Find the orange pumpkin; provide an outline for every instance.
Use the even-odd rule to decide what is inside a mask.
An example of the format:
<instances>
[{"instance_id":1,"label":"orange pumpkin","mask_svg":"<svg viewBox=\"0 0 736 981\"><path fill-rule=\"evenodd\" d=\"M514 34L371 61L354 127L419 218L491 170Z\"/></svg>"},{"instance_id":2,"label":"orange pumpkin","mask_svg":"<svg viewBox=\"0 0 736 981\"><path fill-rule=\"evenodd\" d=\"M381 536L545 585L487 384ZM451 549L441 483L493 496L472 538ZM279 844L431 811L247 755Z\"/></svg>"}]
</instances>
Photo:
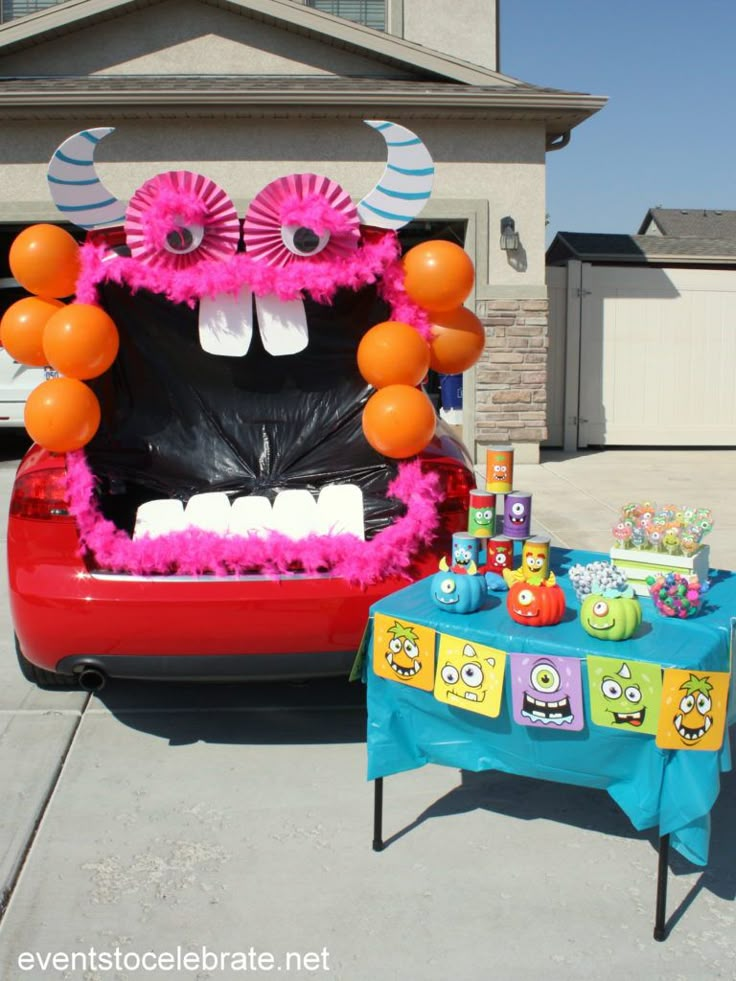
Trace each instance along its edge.
<instances>
[{"instance_id":1,"label":"orange pumpkin","mask_svg":"<svg viewBox=\"0 0 736 981\"><path fill-rule=\"evenodd\" d=\"M507 609L514 622L528 626L550 626L560 622L565 610L565 601L563 589L558 584L533 584L526 581L518 581L510 587L507 598Z\"/></svg>"}]
</instances>

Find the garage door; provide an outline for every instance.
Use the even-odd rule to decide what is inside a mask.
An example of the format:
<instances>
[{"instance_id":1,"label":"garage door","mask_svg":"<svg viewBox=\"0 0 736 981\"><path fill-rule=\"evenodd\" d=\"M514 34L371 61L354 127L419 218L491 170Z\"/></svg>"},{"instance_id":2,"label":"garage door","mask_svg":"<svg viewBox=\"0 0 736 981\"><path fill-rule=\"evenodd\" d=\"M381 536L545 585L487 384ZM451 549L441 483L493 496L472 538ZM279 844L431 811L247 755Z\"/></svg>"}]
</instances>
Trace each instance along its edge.
<instances>
[{"instance_id":1,"label":"garage door","mask_svg":"<svg viewBox=\"0 0 736 981\"><path fill-rule=\"evenodd\" d=\"M736 271L681 269L660 269L593 266L584 269L583 288L579 290L579 399L577 411L578 445L662 445L679 446L736 445Z\"/></svg>"}]
</instances>

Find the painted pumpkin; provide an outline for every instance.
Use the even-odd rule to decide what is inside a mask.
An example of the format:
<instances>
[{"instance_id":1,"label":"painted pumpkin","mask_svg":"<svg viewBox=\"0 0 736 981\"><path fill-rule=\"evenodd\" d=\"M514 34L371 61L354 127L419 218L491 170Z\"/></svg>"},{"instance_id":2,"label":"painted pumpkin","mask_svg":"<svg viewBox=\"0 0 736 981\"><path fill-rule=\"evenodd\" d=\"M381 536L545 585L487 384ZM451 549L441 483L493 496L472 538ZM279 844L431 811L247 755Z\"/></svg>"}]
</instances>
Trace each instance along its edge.
<instances>
[{"instance_id":1,"label":"painted pumpkin","mask_svg":"<svg viewBox=\"0 0 736 981\"><path fill-rule=\"evenodd\" d=\"M516 581L510 587L507 599L507 609L514 622L528 626L549 626L559 623L565 611L565 600L563 590L553 582L536 584L524 581Z\"/></svg>"},{"instance_id":2,"label":"painted pumpkin","mask_svg":"<svg viewBox=\"0 0 736 981\"><path fill-rule=\"evenodd\" d=\"M583 600L580 613L580 621L583 628L588 634L600 640L620 641L632 637L642 622L642 614L639 602L631 586L621 591L614 590L594 591Z\"/></svg>"},{"instance_id":3,"label":"painted pumpkin","mask_svg":"<svg viewBox=\"0 0 736 981\"><path fill-rule=\"evenodd\" d=\"M487 591L484 576L478 573L474 562L471 562L467 572L456 573L449 569L444 558L440 564L441 571L433 576L431 582L431 594L433 602L445 612L463 614L475 612L481 607L487 596Z\"/></svg>"}]
</instances>

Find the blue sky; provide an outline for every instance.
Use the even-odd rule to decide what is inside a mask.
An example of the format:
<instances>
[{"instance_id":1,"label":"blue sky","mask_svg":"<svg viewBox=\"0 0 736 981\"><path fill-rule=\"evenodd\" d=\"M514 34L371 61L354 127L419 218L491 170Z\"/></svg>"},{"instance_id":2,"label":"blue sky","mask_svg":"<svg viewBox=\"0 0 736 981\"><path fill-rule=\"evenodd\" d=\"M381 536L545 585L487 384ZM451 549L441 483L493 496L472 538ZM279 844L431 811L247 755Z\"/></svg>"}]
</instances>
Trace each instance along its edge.
<instances>
[{"instance_id":1,"label":"blue sky","mask_svg":"<svg viewBox=\"0 0 736 981\"><path fill-rule=\"evenodd\" d=\"M501 70L506 74L543 86L608 96L606 107L574 131L569 146L547 155L548 242L557 231L636 232L649 207L736 209L736 2L732 0L501 0Z\"/></svg>"}]
</instances>

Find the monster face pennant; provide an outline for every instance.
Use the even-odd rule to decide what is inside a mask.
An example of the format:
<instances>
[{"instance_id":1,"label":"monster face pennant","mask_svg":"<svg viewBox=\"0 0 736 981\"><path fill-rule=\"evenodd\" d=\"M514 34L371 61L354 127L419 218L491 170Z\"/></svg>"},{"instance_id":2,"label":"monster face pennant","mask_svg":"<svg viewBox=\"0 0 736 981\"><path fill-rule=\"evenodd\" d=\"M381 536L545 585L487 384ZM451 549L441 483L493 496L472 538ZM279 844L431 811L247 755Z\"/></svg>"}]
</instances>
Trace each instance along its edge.
<instances>
[{"instance_id":1,"label":"monster face pennant","mask_svg":"<svg viewBox=\"0 0 736 981\"><path fill-rule=\"evenodd\" d=\"M409 621L376 613L374 625L373 664L375 675L431 692L434 686L435 646L435 631L430 628L420 626Z\"/></svg>"},{"instance_id":2,"label":"monster face pennant","mask_svg":"<svg viewBox=\"0 0 736 981\"><path fill-rule=\"evenodd\" d=\"M499 649L467 641L453 636L443 634L440 638L437 671L434 689L435 698L441 703L496 718L500 712L506 654Z\"/></svg>"},{"instance_id":3,"label":"monster face pennant","mask_svg":"<svg viewBox=\"0 0 736 981\"><path fill-rule=\"evenodd\" d=\"M661 711L655 743L661 748L674 749L719 750L723 742L730 675L726 672L695 671L674 669L666 669L664 673Z\"/></svg>"},{"instance_id":4,"label":"monster face pennant","mask_svg":"<svg viewBox=\"0 0 736 981\"><path fill-rule=\"evenodd\" d=\"M565 658L513 652L510 656L513 714L514 720L519 725L540 727L549 730L572 731L581 730L584 723L580 660L573 658Z\"/></svg>"},{"instance_id":5,"label":"monster face pennant","mask_svg":"<svg viewBox=\"0 0 736 981\"><path fill-rule=\"evenodd\" d=\"M587 659L592 722L597 725L626 731L655 734L657 729L662 689L661 665L589 655Z\"/></svg>"}]
</instances>

